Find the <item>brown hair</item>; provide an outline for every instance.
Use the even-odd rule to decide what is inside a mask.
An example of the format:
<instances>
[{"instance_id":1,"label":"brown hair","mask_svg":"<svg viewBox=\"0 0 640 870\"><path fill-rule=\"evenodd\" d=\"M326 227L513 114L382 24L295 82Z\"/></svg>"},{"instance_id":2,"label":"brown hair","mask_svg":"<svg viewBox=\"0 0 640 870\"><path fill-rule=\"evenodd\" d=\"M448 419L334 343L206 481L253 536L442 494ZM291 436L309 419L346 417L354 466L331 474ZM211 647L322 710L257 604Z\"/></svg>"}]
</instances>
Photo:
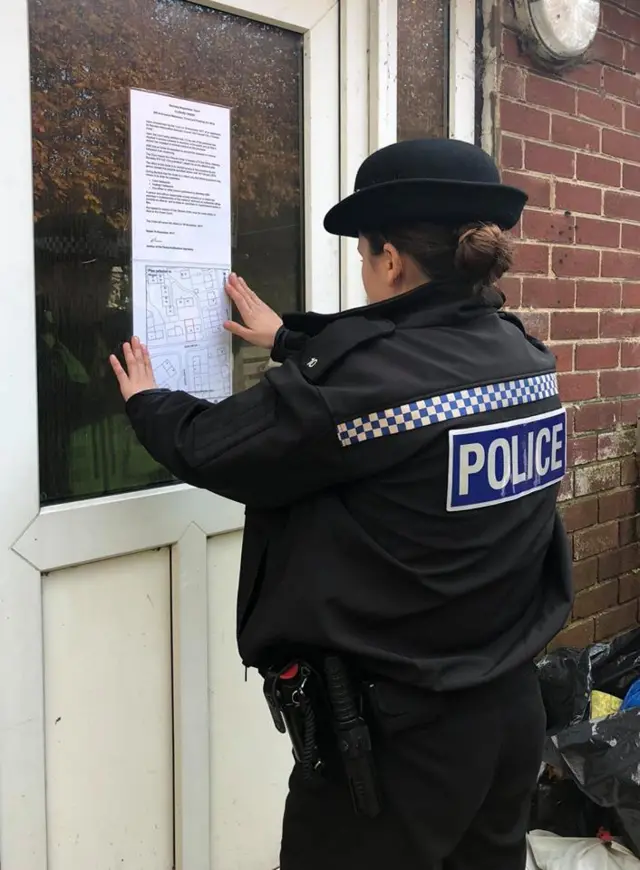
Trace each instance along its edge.
<instances>
[{"instance_id":1,"label":"brown hair","mask_svg":"<svg viewBox=\"0 0 640 870\"><path fill-rule=\"evenodd\" d=\"M403 228L398 228L364 234L374 255L382 254L386 243L392 244L398 251L411 257L428 277L434 280L459 279L468 281L475 287L487 287L494 283L512 267L512 250L508 239L501 229L494 223L472 223L455 230L426 223L417 223Z\"/></svg>"}]
</instances>

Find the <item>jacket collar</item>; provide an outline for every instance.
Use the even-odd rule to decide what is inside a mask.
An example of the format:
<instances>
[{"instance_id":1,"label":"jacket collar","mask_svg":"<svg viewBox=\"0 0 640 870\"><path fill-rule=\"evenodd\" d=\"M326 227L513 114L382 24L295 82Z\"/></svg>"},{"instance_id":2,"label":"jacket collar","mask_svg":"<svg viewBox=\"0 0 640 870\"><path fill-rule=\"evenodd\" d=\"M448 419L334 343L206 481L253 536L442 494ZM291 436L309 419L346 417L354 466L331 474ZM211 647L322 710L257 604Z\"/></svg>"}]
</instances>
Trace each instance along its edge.
<instances>
[{"instance_id":1,"label":"jacket collar","mask_svg":"<svg viewBox=\"0 0 640 870\"><path fill-rule=\"evenodd\" d=\"M466 284L458 282L435 281L424 284L408 292L385 301L330 314L321 314L314 312L290 314L284 316L283 321L285 328L312 336L317 334L331 323L356 317L372 320L387 320L399 326L416 327L452 323L494 313L504 305L504 297L498 290L491 288L478 292Z\"/></svg>"}]
</instances>

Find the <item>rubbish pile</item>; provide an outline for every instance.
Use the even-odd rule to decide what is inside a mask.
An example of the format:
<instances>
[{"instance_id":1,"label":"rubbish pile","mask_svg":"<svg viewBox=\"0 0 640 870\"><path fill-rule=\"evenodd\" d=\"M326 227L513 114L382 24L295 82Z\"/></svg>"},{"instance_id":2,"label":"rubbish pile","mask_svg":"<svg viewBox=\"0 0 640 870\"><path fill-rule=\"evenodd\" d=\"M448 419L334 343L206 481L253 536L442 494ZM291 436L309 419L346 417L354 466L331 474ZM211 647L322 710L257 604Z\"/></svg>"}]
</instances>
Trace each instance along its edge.
<instances>
[{"instance_id":1,"label":"rubbish pile","mask_svg":"<svg viewBox=\"0 0 640 870\"><path fill-rule=\"evenodd\" d=\"M548 718L548 734L542 768L530 822L530 851L528 868L541 870L640 870L640 632L640 628L607 643L595 644L585 650L559 649L545 656L537 665Z\"/></svg>"}]
</instances>

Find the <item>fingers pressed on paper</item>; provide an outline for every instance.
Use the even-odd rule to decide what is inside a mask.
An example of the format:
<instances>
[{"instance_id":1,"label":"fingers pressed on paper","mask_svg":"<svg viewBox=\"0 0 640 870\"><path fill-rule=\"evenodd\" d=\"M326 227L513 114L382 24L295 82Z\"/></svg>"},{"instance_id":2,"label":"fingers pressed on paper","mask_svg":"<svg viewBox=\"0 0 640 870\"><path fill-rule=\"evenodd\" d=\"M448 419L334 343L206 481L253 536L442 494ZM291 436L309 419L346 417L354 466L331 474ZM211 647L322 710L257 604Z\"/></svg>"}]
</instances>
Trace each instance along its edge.
<instances>
[{"instance_id":1,"label":"fingers pressed on paper","mask_svg":"<svg viewBox=\"0 0 640 870\"><path fill-rule=\"evenodd\" d=\"M243 319L245 321L251 313L251 306L249 301L238 291L235 290L229 293L231 299Z\"/></svg>"},{"instance_id":2,"label":"fingers pressed on paper","mask_svg":"<svg viewBox=\"0 0 640 870\"><path fill-rule=\"evenodd\" d=\"M135 357L130 343L126 341L123 345L123 354L128 374L131 374L132 368L135 367Z\"/></svg>"},{"instance_id":3,"label":"fingers pressed on paper","mask_svg":"<svg viewBox=\"0 0 640 870\"><path fill-rule=\"evenodd\" d=\"M144 357L141 343L139 338L136 335L132 340L132 347L134 355L136 362L144 365Z\"/></svg>"},{"instance_id":4,"label":"fingers pressed on paper","mask_svg":"<svg viewBox=\"0 0 640 870\"><path fill-rule=\"evenodd\" d=\"M228 291L233 292L239 292L239 282L237 276L233 273L229 275L229 276L226 282L226 287Z\"/></svg>"},{"instance_id":5,"label":"fingers pressed on paper","mask_svg":"<svg viewBox=\"0 0 640 870\"><path fill-rule=\"evenodd\" d=\"M146 345L142 344L141 346L143 359L145 370L148 374L153 375L153 369L148 349Z\"/></svg>"}]
</instances>

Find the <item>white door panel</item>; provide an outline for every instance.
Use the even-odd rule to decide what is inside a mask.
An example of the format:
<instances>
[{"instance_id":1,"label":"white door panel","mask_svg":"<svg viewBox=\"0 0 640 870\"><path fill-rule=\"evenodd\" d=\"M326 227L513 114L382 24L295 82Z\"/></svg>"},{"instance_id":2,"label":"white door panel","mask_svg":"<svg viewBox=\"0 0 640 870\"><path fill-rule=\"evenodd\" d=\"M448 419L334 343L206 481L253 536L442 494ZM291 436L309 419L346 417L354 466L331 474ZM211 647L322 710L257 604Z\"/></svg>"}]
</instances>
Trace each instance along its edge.
<instances>
[{"instance_id":1,"label":"white door panel","mask_svg":"<svg viewBox=\"0 0 640 870\"><path fill-rule=\"evenodd\" d=\"M108 870L120 866L146 870L169 870L173 865L173 752L171 654L171 596L170 551L163 549L59 571L43 578L43 595L48 843L49 870Z\"/></svg>"}]
</instances>

